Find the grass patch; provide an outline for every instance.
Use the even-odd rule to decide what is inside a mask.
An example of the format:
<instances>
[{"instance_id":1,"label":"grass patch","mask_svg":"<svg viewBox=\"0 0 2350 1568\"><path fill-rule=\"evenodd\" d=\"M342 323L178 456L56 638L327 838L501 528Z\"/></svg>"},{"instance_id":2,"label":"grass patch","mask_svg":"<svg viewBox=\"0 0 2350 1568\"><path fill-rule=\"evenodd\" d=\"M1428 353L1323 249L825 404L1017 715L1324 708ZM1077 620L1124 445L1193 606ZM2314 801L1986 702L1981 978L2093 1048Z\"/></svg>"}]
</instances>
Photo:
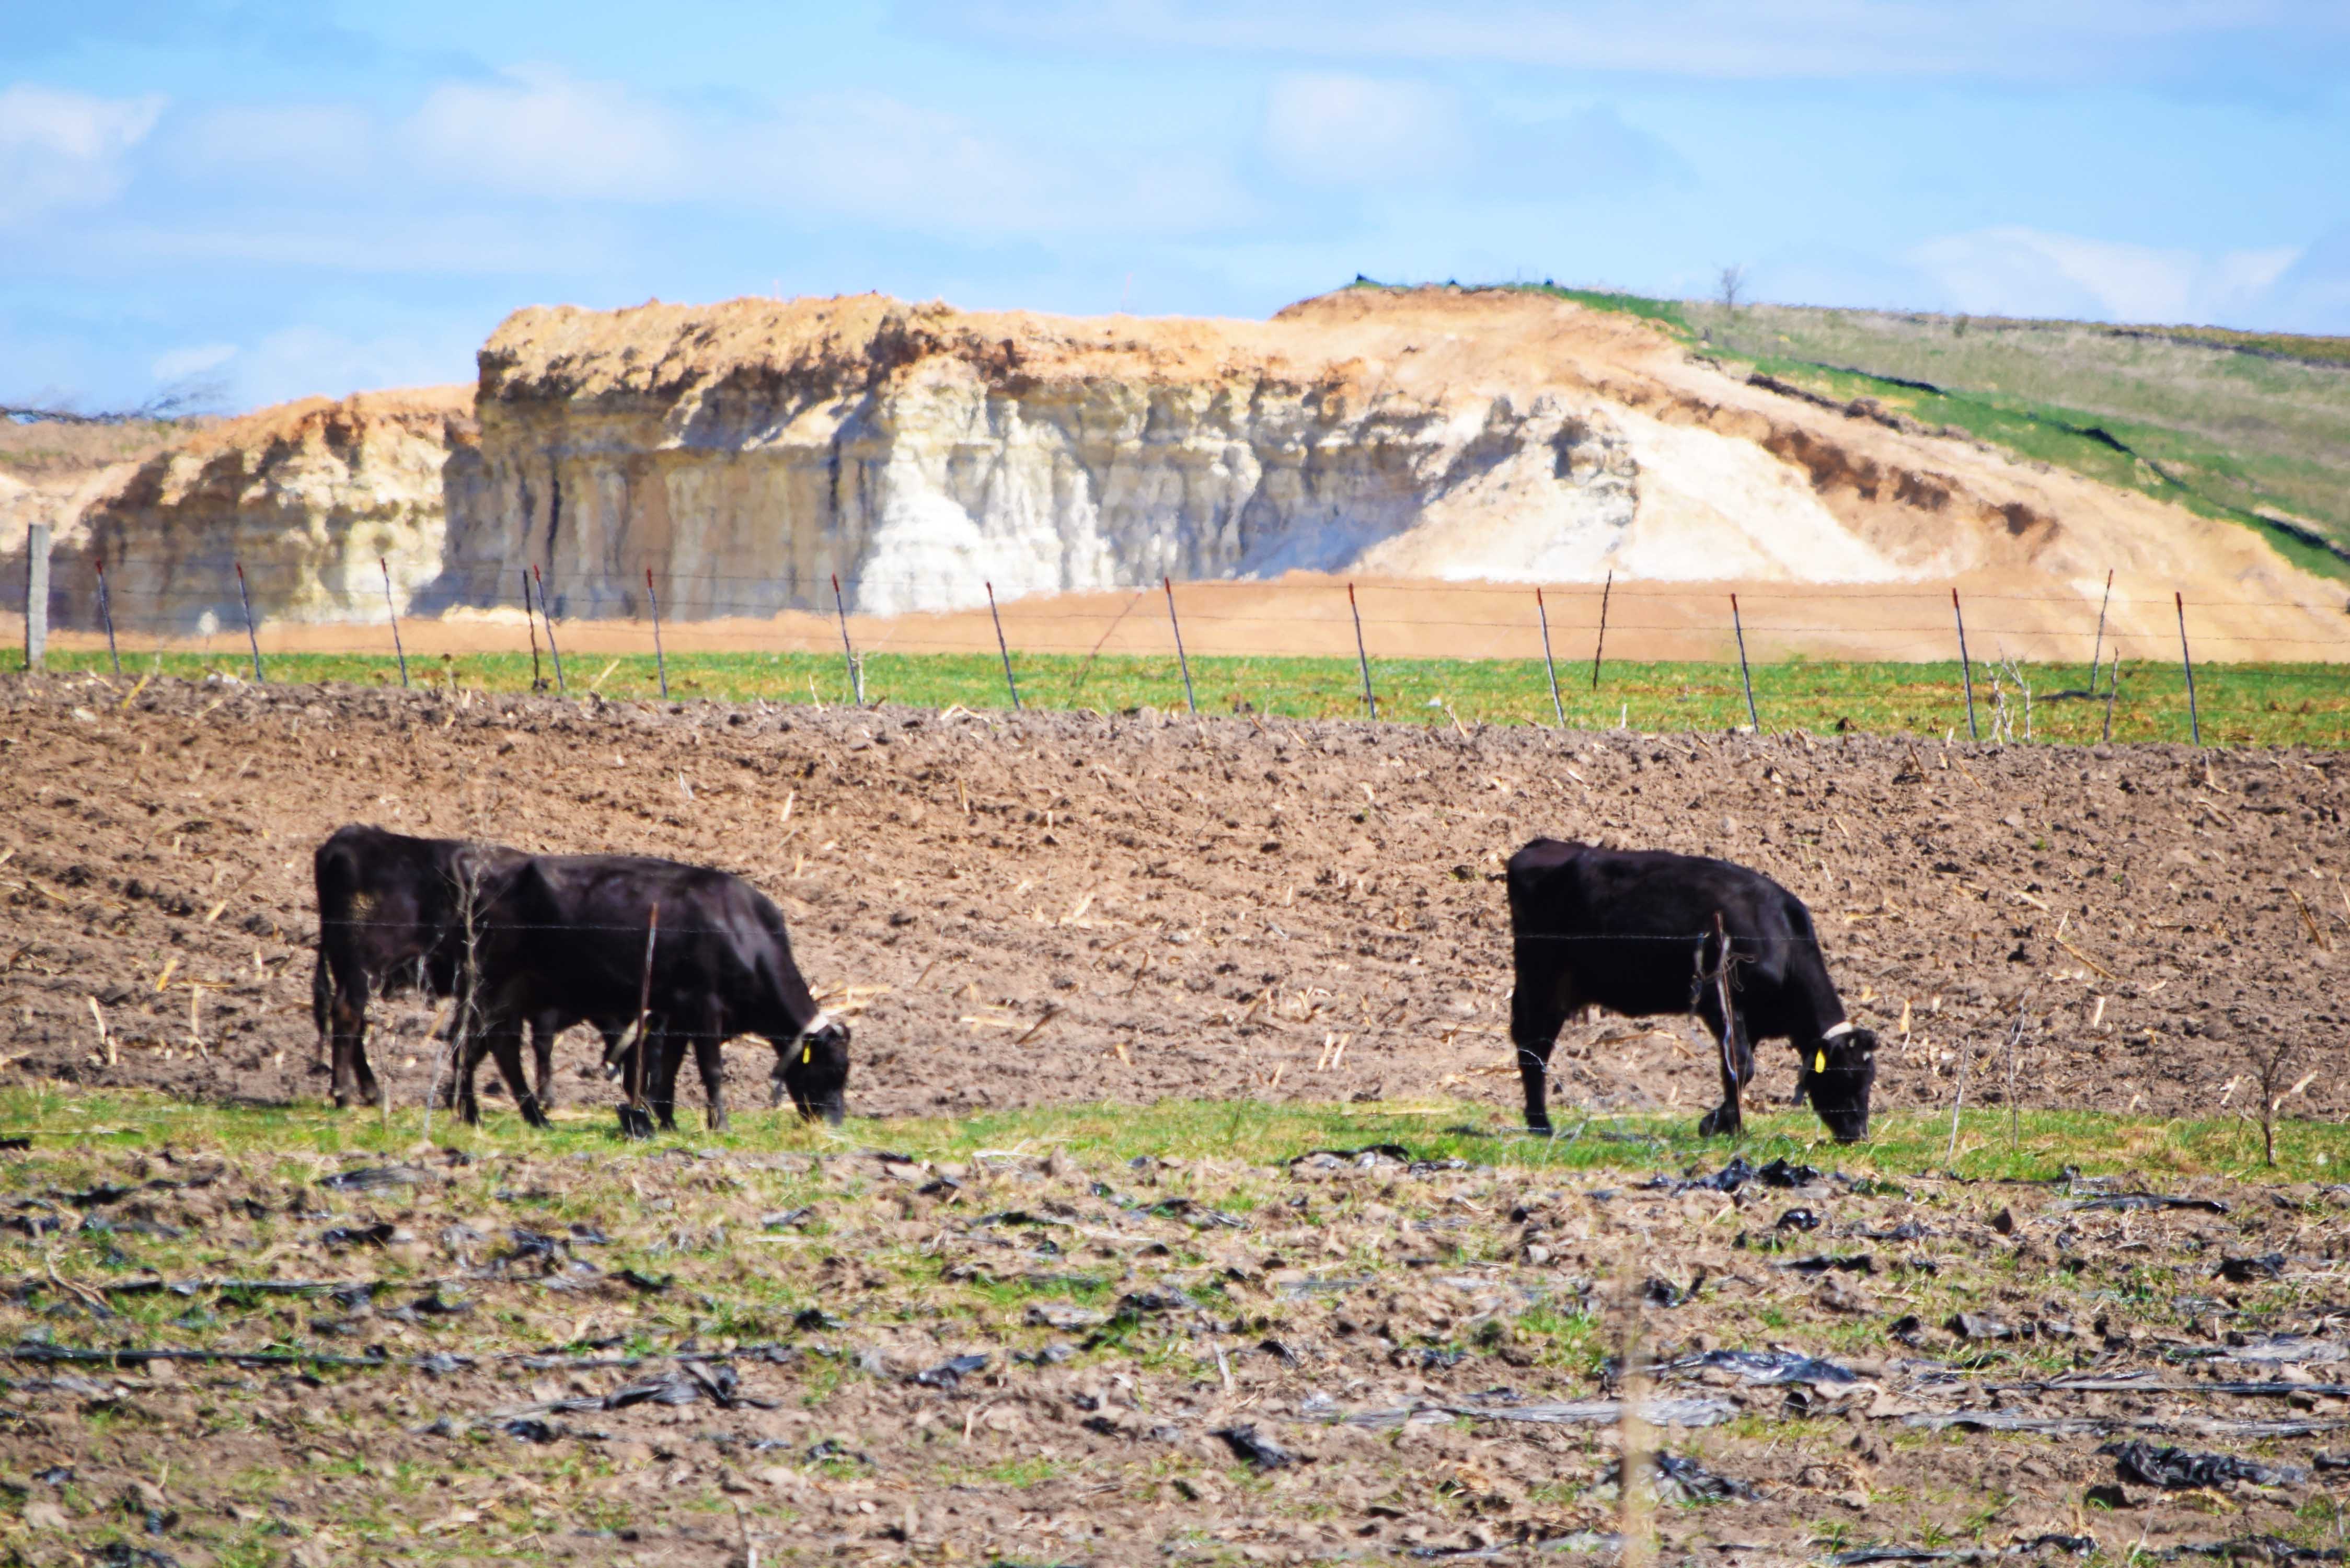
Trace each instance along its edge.
<instances>
[{"instance_id":1,"label":"grass patch","mask_svg":"<svg viewBox=\"0 0 2350 1568\"><path fill-rule=\"evenodd\" d=\"M1969 728L1959 661L1888 663L1796 659L1752 666L1756 706L1764 729L1967 736ZM2197 694L2206 743L2228 745L2350 745L2350 691L2337 664L2198 665ZM1595 693L1586 668L1561 667L1562 694L1570 728L1659 732L1731 729L1749 722L1743 688L1736 663L1609 662ZM1412 724L1555 724L1545 667L1537 659L1374 659L1370 667L1382 720ZM1362 717L1357 665L1342 658L1204 657L1191 661L1203 711L1322 720ZM1015 670L1029 707L1105 712L1182 707L1182 680L1172 657L1014 654ZM837 703L847 699L839 659L816 654L690 653L669 659L672 698ZM877 701L921 708L1008 709L1000 666L994 656L874 653L867 660L868 694ZM2111 732L2116 742L2186 742L2190 732L2184 672L2175 661L2123 663ZM2034 694L2033 739L2085 744L2104 734L2104 700L2048 702L2048 693L2086 686L2085 664L2022 665ZM296 654L268 660L272 681L396 685L397 669L390 656ZM525 653L470 655L435 666L432 686L519 693L531 686ZM655 663L650 656L623 656L599 690L614 699L649 700L657 694ZM194 680L214 672L243 678L245 664L224 655L166 654L159 661L163 673ZM1990 733L1991 668L1976 661L1976 722ZM104 671L104 653L51 653L52 670ZM2011 692L2021 738L2020 697Z\"/></svg>"},{"instance_id":2,"label":"grass patch","mask_svg":"<svg viewBox=\"0 0 2350 1568\"><path fill-rule=\"evenodd\" d=\"M1946 1163L1949 1113L1908 1109L1879 1114L1867 1144L1836 1147L1809 1112L1749 1110L1750 1135L1738 1141L1699 1138L1688 1116L1564 1116L1557 1137L1526 1135L1489 1105L1449 1101L1410 1106L1273 1105L1170 1100L1146 1106L1097 1106L1007 1110L962 1118L904 1117L854 1123L837 1129L805 1124L788 1113L737 1112L730 1132L686 1131L653 1145L842 1154L883 1145L927 1158L963 1161L984 1150L1040 1157L1057 1147L1082 1158L1224 1158L1276 1167L1311 1150L1399 1142L1420 1159L1462 1158L1473 1164L1555 1171L1713 1168L1735 1151L1758 1164L1778 1156L1891 1181L1952 1169L1971 1180L2048 1180L2070 1167L2086 1175L2127 1173L2153 1183L2207 1175L2337 1182L2350 1157L2350 1127L2293 1120L2278 1127L2276 1170L2262 1168L2258 1129L2239 1118L2168 1119L2077 1110L2024 1110L2012 1144L2004 1108L1963 1115L1956 1159ZM0 1136L30 1134L36 1148L208 1149L283 1157L288 1177L311 1176L311 1156L400 1157L422 1134L421 1112L407 1107L382 1117L307 1105L263 1107L196 1104L149 1093L43 1085L0 1090ZM609 1110L564 1109L546 1132L532 1133L509 1113L494 1112L476 1129L435 1115L433 1140L471 1152L607 1156L621 1148ZM38 1179L57 1181L60 1168L44 1162ZM0 1174L6 1184L31 1168L19 1166Z\"/></svg>"}]
</instances>

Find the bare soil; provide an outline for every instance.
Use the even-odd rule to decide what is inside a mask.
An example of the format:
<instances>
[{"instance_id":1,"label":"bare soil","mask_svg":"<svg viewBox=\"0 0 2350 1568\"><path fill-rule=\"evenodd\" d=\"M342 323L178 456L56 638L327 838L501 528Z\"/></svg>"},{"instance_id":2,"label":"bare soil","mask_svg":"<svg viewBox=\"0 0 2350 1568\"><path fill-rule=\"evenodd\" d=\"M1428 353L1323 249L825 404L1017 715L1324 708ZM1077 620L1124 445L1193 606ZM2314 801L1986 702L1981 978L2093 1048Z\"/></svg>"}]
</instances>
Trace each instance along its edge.
<instances>
[{"instance_id":1,"label":"bare soil","mask_svg":"<svg viewBox=\"0 0 2350 1568\"><path fill-rule=\"evenodd\" d=\"M1872 1543L2063 1559L2271 1537L2330 1547L2345 1443L2343 1189L2194 1183L2188 1210L2097 1209L2111 1187L1856 1182L1801 1171L1727 1192L1610 1177L1319 1155L1285 1167L1000 1156L947 1167L868 1152L565 1154L505 1118L460 1153L421 1147L394 1179L326 1187L362 1161L240 1149L86 1149L52 1129L6 1162L0 1443L0 1540L25 1561L230 1563L1278 1562L1604 1552L1617 1522L1614 1299L1640 1290L1664 1444L1754 1495L1657 1504L1667 1560L1791 1563ZM2344 777L2333 756L1617 735L647 704L26 678L1 683L0 1045L11 1074L228 1101L312 1100L309 848L345 820L562 850L630 849L731 866L779 897L813 983L856 1010L858 1116L1166 1096L1514 1102L1500 859L1538 831L1723 854L1766 868L1812 902L1846 998L1888 1038L1881 1104L1947 1103L1957 1049L1974 1057L1970 1099L2005 1092L1983 1058L2022 1005L2034 1021L2015 1083L2033 1104L2210 1115L2248 1071L2247 1044L2291 1036L2340 1061ZM1712 1075L1686 1024L1570 1026L1560 1097L1596 1106L1700 1108ZM2130 1479L2098 1445L2140 1438L2290 1469L2171 1490ZM1774 1384L1686 1359L1727 1347L1825 1355L1852 1378ZM424 1015L390 1009L376 1056L405 1106L425 1094ZM2305 1085L2302 1114L2341 1116L2350 1092L2331 1070ZM756 1102L768 1054L738 1046L731 1095ZM112 1351L160 1344L214 1357L115 1366Z\"/></svg>"},{"instance_id":2,"label":"bare soil","mask_svg":"<svg viewBox=\"0 0 2350 1568\"><path fill-rule=\"evenodd\" d=\"M1812 905L1847 1006L1888 1039L1879 1104L1946 1104L1958 1054L2004 1041L2019 1007L2032 1014L2017 1093L2027 1104L2209 1116L2263 1041L2342 1050L2345 763L2325 753L2199 753L2180 747L1975 749L1885 738L1658 737L1315 723L633 704L364 691L15 678L1 685L0 768L14 810L0 826L0 1037L17 1071L211 1098L296 1099L319 1093L310 1019L311 848L339 823L498 839L536 851L649 853L735 869L780 899L811 984L858 1012L853 1106L875 1115L1166 1096L1513 1098L1506 914L1494 879L1506 855L1536 834L1721 855L1767 870ZM1598 1018L1562 1037L1560 1093L1602 1106L1703 1106L1714 1085L1693 1025ZM432 1057L411 1019L374 1051L402 1104L424 1095ZM2350 1112L2350 1080L2326 1071L2302 1091L2306 1115ZM736 1048L737 1100L763 1090L764 1053ZM1793 1074L1776 1048L1765 1056L1765 1088Z\"/></svg>"}]
</instances>

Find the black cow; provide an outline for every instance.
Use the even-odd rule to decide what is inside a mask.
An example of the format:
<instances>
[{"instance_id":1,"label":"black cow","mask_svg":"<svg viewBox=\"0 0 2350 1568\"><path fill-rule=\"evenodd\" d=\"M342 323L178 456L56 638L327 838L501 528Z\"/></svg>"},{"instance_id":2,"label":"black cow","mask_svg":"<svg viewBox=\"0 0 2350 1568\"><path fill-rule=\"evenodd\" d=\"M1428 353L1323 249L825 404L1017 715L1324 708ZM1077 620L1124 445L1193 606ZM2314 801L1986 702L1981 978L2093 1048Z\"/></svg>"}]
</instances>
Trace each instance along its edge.
<instances>
[{"instance_id":1,"label":"black cow","mask_svg":"<svg viewBox=\"0 0 2350 1568\"><path fill-rule=\"evenodd\" d=\"M479 1118L472 1085L482 1054L494 1056L527 1121L545 1120L520 1077L519 1029L526 1019L594 1023L610 1042L635 1023L642 999L647 1024L643 1042L652 1108L664 1127L674 1127L675 1082L688 1043L695 1053L712 1129L725 1127L721 1046L739 1033L764 1035L776 1051L775 1103L787 1094L804 1116L842 1119L848 1067L848 1029L819 1010L793 959L782 913L766 896L732 874L646 857L536 857L519 868L484 914L480 954L481 996L461 1067L461 1109L469 1121ZM659 917L647 991L647 935L657 906Z\"/></svg>"},{"instance_id":2,"label":"black cow","mask_svg":"<svg viewBox=\"0 0 2350 1568\"><path fill-rule=\"evenodd\" d=\"M1728 862L1659 851L1624 851L1537 838L1510 858L1506 877L1513 935L1514 981L1511 1036L1518 1051L1528 1127L1546 1133L1545 1075L1558 1031L1568 1017L1588 1003L1632 1017L1696 1011L1721 1045L1723 1103L1700 1121L1700 1137L1741 1130L1739 1089L1754 1076L1753 1040L1786 1037L1801 1056L1794 1103L1809 1099L1835 1138L1847 1143L1866 1137L1877 1041L1872 1032L1851 1024L1826 971L1810 914L1803 902L1766 876ZM1717 916L1731 951L1731 1019L1724 1020L1715 974L1721 963Z\"/></svg>"},{"instance_id":3,"label":"black cow","mask_svg":"<svg viewBox=\"0 0 2350 1568\"><path fill-rule=\"evenodd\" d=\"M314 871L320 922L313 984L313 1012L323 1055L331 1054L334 1103L377 1102L380 1090L365 1053L366 1009L369 996L413 989L436 999L455 996L465 948L464 921L468 878L472 880L478 946L479 917L528 857L523 852L497 845L412 836L359 824L338 828L315 852ZM552 1045L559 1028L547 1017L531 1021L541 1101L552 1100Z\"/></svg>"}]
</instances>

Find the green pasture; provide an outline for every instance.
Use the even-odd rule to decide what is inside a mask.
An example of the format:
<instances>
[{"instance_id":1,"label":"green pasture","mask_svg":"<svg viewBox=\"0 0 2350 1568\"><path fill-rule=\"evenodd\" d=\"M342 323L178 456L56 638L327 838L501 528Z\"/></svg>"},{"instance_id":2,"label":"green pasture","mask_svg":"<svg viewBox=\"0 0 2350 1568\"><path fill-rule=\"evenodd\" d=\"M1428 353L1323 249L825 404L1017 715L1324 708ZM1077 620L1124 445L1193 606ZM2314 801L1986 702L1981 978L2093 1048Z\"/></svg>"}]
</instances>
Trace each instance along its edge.
<instances>
[{"instance_id":1,"label":"green pasture","mask_svg":"<svg viewBox=\"0 0 2350 1568\"><path fill-rule=\"evenodd\" d=\"M1755 709L1764 731L1893 732L1967 740L1970 729L1960 665L1795 659L1752 666ZM2203 742L2214 746L2350 745L2350 668L2323 664L2199 665L2195 678ZM1724 730L1750 722L1737 664L1607 663L1595 690L1587 663L1559 666L1560 701L1568 727L1650 732ZM1372 659L1370 669L1381 721L1445 725L1557 723L1545 670L1540 659ZM1202 657L1191 661L1201 713L1333 719L1364 717L1360 671L1343 658ZM1181 711L1186 698L1173 657L1014 654L1022 699L1031 708L1120 712L1145 706ZM2087 691L2085 665L2023 665L2032 704L2009 675L1980 661L1974 668L1975 727L1988 742L2005 716L2014 741L2094 742L2105 737L2107 705L2102 678L2095 699L2057 695ZM671 699L840 704L848 697L842 659L823 654L692 653L668 659ZM867 700L914 708L1008 709L1002 663L991 655L871 653L864 662ZM2116 742L2185 742L2191 737L2184 673L2177 663L2123 662L2112 707L2110 737ZM532 659L525 652L411 659L411 679L418 686L521 692L531 686ZM397 685L398 667L388 655L287 654L264 661L270 681ZM575 659L567 667L568 694L638 701L658 695L656 661L650 654ZM180 653L127 659L124 673L250 678L250 663L239 656ZM52 670L109 671L104 652L51 653Z\"/></svg>"},{"instance_id":2,"label":"green pasture","mask_svg":"<svg viewBox=\"0 0 2350 1568\"><path fill-rule=\"evenodd\" d=\"M1893 1181L1952 1174L1970 1180L2057 1181L2067 1172L2156 1183L2201 1177L2337 1183L2350 1162L2350 1126L2292 1119L2276 1126L2276 1167L2264 1165L2260 1127L2247 1117L2164 1118L2070 1110L1980 1108L1962 1113L1953 1158L1948 1110L1880 1111L1865 1144L1835 1146L1813 1114L1751 1106L1743 1137L1698 1137L1690 1115L1584 1114L1560 1106L1554 1136L1524 1133L1513 1106L1461 1101L1332 1105L1170 1100L1145 1106L1096 1105L992 1111L962 1117L855 1118L837 1127L805 1122L788 1111L739 1110L726 1133L705 1131L698 1106L680 1106L681 1130L648 1146L810 1153L888 1149L921 1159L964 1161L986 1152L1041 1157L1057 1148L1081 1159L1211 1158L1275 1167L1314 1150L1399 1145L1416 1159L1458 1158L1492 1167L1627 1173L1715 1168L1736 1153L1759 1165L1777 1157ZM0 1137L30 1137L35 1151L211 1150L301 1157L412 1154L427 1131L421 1107L336 1111L318 1102L233 1105L184 1101L159 1094L37 1084L0 1090ZM621 1148L615 1111L604 1105L561 1108L552 1127L534 1132L494 1098L475 1128L436 1110L430 1122L431 1141L473 1154L596 1155Z\"/></svg>"}]
</instances>

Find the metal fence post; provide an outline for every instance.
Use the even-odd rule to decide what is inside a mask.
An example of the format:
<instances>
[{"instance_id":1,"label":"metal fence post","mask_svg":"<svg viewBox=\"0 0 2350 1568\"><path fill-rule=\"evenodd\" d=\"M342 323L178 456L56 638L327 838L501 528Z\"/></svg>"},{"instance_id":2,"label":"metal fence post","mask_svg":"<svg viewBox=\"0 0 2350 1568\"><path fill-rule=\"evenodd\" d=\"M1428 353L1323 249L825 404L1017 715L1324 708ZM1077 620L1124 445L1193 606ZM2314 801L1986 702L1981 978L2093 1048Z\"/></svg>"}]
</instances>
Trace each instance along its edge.
<instances>
[{"instance_id":1,"label":"metal fence post","mask_svg":"<svg viewBox=\"0 0 2350 1568\"><path fill-rule=\"evenodd\" d=\"M47 524L29 524L26 538L26 560L25 617L25 668L31 672L44 669L47 641L50 569L51 529Z\"/></svg>"},{"instance_id":2,"label":"metal fence post","mask_svg":"<svg viewBox=\"0 0 2350 1568\"><path fill-rule=\"evenodd\" d=\"M383 578L388 614L391 629L402 688L408 689L410 682L399 626L399 618L386 561L380 556L379 564Z\"/></svg>"},{"instance_id":3,"label":"metal fence post","mask_svg":"<svg viewBox=\"0 0 2350 1568\"><path fill-rule=\"evenodd\" d=\"M551 606L544 583L543 574L535 563L530 570L536 586L539 608L546 626L549 653L554 669L558 694L566 693L567 688L559 651L553 627Z\"/></svg>"},{"instance_id":4,"label":"metal fence post","mask_svg":"<svg viewBox=\"0 0 2350 1568\"><path fill-rule=\"evenodd\" d=\"M2106 583L2096 627L2096 637L2094 644L2088 687L2089 695L2094 699L2099 668L2102 659L2102 635L2109 607L2114 571L2109 568Z\"/></svg>"},{"instance_id":5,"label":"metal fence post","mask_svg":"<svg viewBox=\"0 0 2350 1568\"><path fill-rule=\"evenodd\" d=\"M1187 705L1191 715L1196 717L1198 712L1194 690L1181 636L1171 588L1171 579L1162 574L1162 586L1167 602L1187 699Z\"/></svg>"},{"instance_id":6,"label":"metal fence post","mask_svg":"<svg viewBox=\"0 0 2350 1568\"><path fill-rule=\"evenodd\" d=\"M1376 701L1368 670L1367 651L1354 585L1350 582L1347 586L1348 599L1358 650L1358 664L1361 673L1365 699L1369 718L1375 722L1378 717Z\"/></svg>"},{"instance_id":7,"label":"metal fence post","mask_svg":"<svg viewBox=\"0 0 2350 1568\"><path fill-rule=\"evenodd\" d=\"M2183 592L2175 592L2174 596L2180 634L2182 662L2186 679L2187 694L2189 706L2192 743L2200 747L2199 720L2197 705L2197 696L2183 607Z\"/></svg>"},{"instance_id":8,"label":"metal fence post","mask_svg":"<svg viewBox=\"0 0 2350 1568\"><path fill-rule=\"evenodd\" d=\"M1003 633L991 581L984 584L1008 689L1014 711L1022 711L1022 705L1009 657L1008 647Z\"/></svg>"},{"instance_id":9,"label":"metal fence post","mask_svg":"<svg viewBox=\"0 0 2350 1568\"><path fill-rule=\"evenodd\" d=\"M257 644L257 629L251 603L245 574L240 561L234 564L248 635L255 681L259 684L266 680Z\"/></svg>"},{"instance_id":10,"label":"metal fence post","mask_svg":"<svg viewBox=\"0 0 2350 1568\"><path fill-rule=\"evenodd\" d=\"M1558 725L1563 730L1565 726L1563 705L1560 695L1548 627L1543 591L1538 586L1536 592L1538 617L1540 623L1544 661Z\"/></svg>"},{"instance_id":11,"label":"metal fence post","mask_svg":"<svg viewBox=\"0 0 2350 1568\"><path fill-rule=\"evenodd\" d=\"M1734 593L1730 596L1733 616L1733 628L1737 642L1743 686L1750 712L1750 722L1752 732L1759 736L1761 731L1742 633L1742 625L1736 597Z\"/></svg>"},{"instance_id":12,"label":"metal fence post","mask_svg":"<svg viewBox=\"0 0 2350 1568\"><path fill-rule=\"evenodd\" d=\"M1592 669L1591 686L1595 691L1599 684L1602 654L1610 598L1612 595L1612 568L1607 574L1603 587L1603 597Z\"/></svg>"},{"instance_id":13,"label":"metal fence post","mask_svg":"<svg viewBox=\"0 0 2350 1568\"><path fill-rule=\"evenodd\" d=\"M1970 660L1968 653L1959 593L1953 587L1951 594L1961 659L1962 683L1969 722L1970 742L1979 742L1979 732L1971 684Z\"/></svg>"},{"instance_id":14,"label":"metal fence post","mask_svg":"<svg viewBox=\"0 0 2350 1568\"><path fill-rule=\"evenodd\" d=\"M837 574L831 575L831 583L836 600L836 607L844 650L845 665L853 703L861 708L864 701L861 677L850 641L846 620L845 607Z\"/></svg>"},{"instance_id":15,"label":"metal fence post","mask_svg":"<svg viewBox=\"0 0 2350 1568\"><path fill-rule=\"evenodd\" d=\"M107 638L113 673L119 678L122 674L115 629L110 610L110 591L105 576L103 556L94 558L99 598L99 606Z\"/></svg>"},{"instance_id":16,"label":"metal fence post","mask_svg":"<svg viewBox=\"0 0 2350 1568\"><path fill-rule=\"evenodd\" d=\"M645 569L649 607L650 610L656 655L658 681L661 700L666 701L670 695L666 680L665 659L661 639L660 614L652 571L649 566Z\"/></svg>"}]
</instances>

